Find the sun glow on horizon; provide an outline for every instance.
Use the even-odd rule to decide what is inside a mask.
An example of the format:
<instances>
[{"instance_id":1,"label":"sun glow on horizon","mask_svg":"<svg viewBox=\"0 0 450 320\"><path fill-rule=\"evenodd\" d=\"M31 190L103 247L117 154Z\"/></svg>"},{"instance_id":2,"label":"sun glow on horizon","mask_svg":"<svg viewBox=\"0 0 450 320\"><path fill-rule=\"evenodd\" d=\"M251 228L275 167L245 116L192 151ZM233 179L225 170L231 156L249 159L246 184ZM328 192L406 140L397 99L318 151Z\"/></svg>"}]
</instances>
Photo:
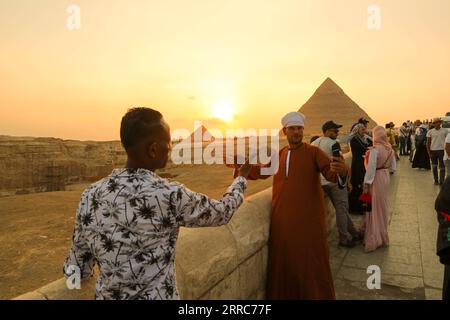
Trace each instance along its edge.
<instances>
[{"instance_id":1,"label":"sun glow on horizon","mask_svg":"<svg viewBox=\"0 0 450 320\"><path fill-rule=\"evenodd\" d=\"M234 103L230 101L225 99L220 99L222 100L219 100L213 104L212 112L212 116L226 122L230 122L233 118L235 111L235 107Z\"/></svg>"}]
</instances>

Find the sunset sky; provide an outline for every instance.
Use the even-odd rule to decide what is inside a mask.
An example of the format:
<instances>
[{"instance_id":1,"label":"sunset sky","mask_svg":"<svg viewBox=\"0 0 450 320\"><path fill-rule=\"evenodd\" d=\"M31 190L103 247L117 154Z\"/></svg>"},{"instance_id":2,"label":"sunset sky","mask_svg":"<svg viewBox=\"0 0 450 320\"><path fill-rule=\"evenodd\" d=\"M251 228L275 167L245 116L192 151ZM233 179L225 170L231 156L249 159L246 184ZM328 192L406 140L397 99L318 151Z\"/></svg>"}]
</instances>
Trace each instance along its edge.
<instances>
[{"instance_id":1,"label":"sunset sky","mask_svg":"<svg viewBox=\"0 0 450 320\"><path fill-rule=\"evenodd\" d=\"M251 0L38 0L0 0L0 134L20 136L44 136L88 140L119 140L119 126L121 117L130 106L146 106L155 108L162 112L172 129L185 128L192 130L194 120L204 120L206 127L261 128L279 128L281 116L287 112L299 109L327 77L331 78L378 123L394 122L443 116L450 108L450 0L341 0L287 0L273 1ZM66 25L69 14L65 11L71 3L81 7L81 30L69 30ZM367 26L367 9L372 3L381 7L381 30L369 30Z\"/></svg>"}]
</instances>

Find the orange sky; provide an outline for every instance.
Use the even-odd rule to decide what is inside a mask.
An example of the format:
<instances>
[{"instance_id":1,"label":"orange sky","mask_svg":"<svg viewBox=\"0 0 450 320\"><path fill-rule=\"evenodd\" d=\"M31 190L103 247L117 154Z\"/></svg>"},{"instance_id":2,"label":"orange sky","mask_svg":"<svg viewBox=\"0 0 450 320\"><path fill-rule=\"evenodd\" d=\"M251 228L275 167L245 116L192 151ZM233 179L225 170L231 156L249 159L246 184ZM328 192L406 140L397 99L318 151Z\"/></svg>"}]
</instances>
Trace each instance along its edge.
<instances>
[{"instance_id":1,"label":"orange sky","mask_svg":"<svg viewBox=\"0 0 450 320\"><path fill-rule=\"evenodd\" d=\"M341 0L290 0L272 1L250 0L188 0L70 0L0 1L0 134L61 137L76 139L107 140L118 139L119 120L128 107L149 106L161 111L173 129L182 127L192 130L193 120L205 120L207 126L223 127L223 122L211 120L213 106L219 101L225 100L235 107L235 116L228 126L243 128L277 128L281 117L288 111L296 110L307 100L326 77L330 77L379 123L442 116L450 109L450 1L446 0ZM71 3L81 7L81 30L69 31L66 27L66 8ZM367 8L372 3L381 7L382 30L372 31L367 28Z\"/></svg>"}]
</instances>

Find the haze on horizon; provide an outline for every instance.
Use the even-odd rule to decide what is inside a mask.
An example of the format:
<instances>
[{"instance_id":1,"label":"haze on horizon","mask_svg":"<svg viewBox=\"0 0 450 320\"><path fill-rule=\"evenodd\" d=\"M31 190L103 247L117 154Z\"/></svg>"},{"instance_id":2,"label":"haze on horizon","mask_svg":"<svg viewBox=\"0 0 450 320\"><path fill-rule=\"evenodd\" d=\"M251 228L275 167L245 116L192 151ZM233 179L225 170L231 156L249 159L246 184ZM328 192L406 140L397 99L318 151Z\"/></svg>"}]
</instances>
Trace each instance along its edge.
<instances>
[{"instance_id":1,"label":"haze on horizon","mask_svg":"<svg viewBox=\"0 0 450 320\"><path fill-rule=\"evenodd\" d=\"M194 120L203 120L207 128L279 128L281 117L287 112L299 109L327 77L331 78L361 107L380 124L443 116L450 108L450 0L378 0L372 1L358 0L335 1L331 0L238 1L196 0L119 0L115 1L97 0L42 0L38 1L0 1L0 134L19 136L47 136L85 140L118 140L120 119L127 109L134 106L146 106L155 108L162 112L172 129L185 128L192 131ZM76 3L81 9L81 30L71 30L66 27L67 6ZM367 8L373 3L381 7L381 30L368 30L367 25Z\"/></svg>"}]
</instances>

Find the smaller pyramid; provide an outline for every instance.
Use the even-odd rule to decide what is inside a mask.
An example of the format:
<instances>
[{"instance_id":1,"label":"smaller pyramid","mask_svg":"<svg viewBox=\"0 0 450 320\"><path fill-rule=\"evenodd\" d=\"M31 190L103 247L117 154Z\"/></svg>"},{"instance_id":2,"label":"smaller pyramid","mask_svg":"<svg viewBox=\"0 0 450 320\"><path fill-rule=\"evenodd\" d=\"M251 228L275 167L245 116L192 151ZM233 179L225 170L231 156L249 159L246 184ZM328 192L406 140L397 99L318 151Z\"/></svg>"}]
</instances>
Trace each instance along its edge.
<instances>
[{"instance_id":1,"label":"smaller pyramid","mask_svg":"<svg viewBox=\"0 0 450 320\"><path fill-rule=\"evenodd\" d=\"M215 139L212 135L203 124L202 126L197 128L190 136L191 143L192 142L194 142L194 137L199 134L200 131L201 133L201 142L210 142L215 140Z\"/></svg>"}]
</instances>

